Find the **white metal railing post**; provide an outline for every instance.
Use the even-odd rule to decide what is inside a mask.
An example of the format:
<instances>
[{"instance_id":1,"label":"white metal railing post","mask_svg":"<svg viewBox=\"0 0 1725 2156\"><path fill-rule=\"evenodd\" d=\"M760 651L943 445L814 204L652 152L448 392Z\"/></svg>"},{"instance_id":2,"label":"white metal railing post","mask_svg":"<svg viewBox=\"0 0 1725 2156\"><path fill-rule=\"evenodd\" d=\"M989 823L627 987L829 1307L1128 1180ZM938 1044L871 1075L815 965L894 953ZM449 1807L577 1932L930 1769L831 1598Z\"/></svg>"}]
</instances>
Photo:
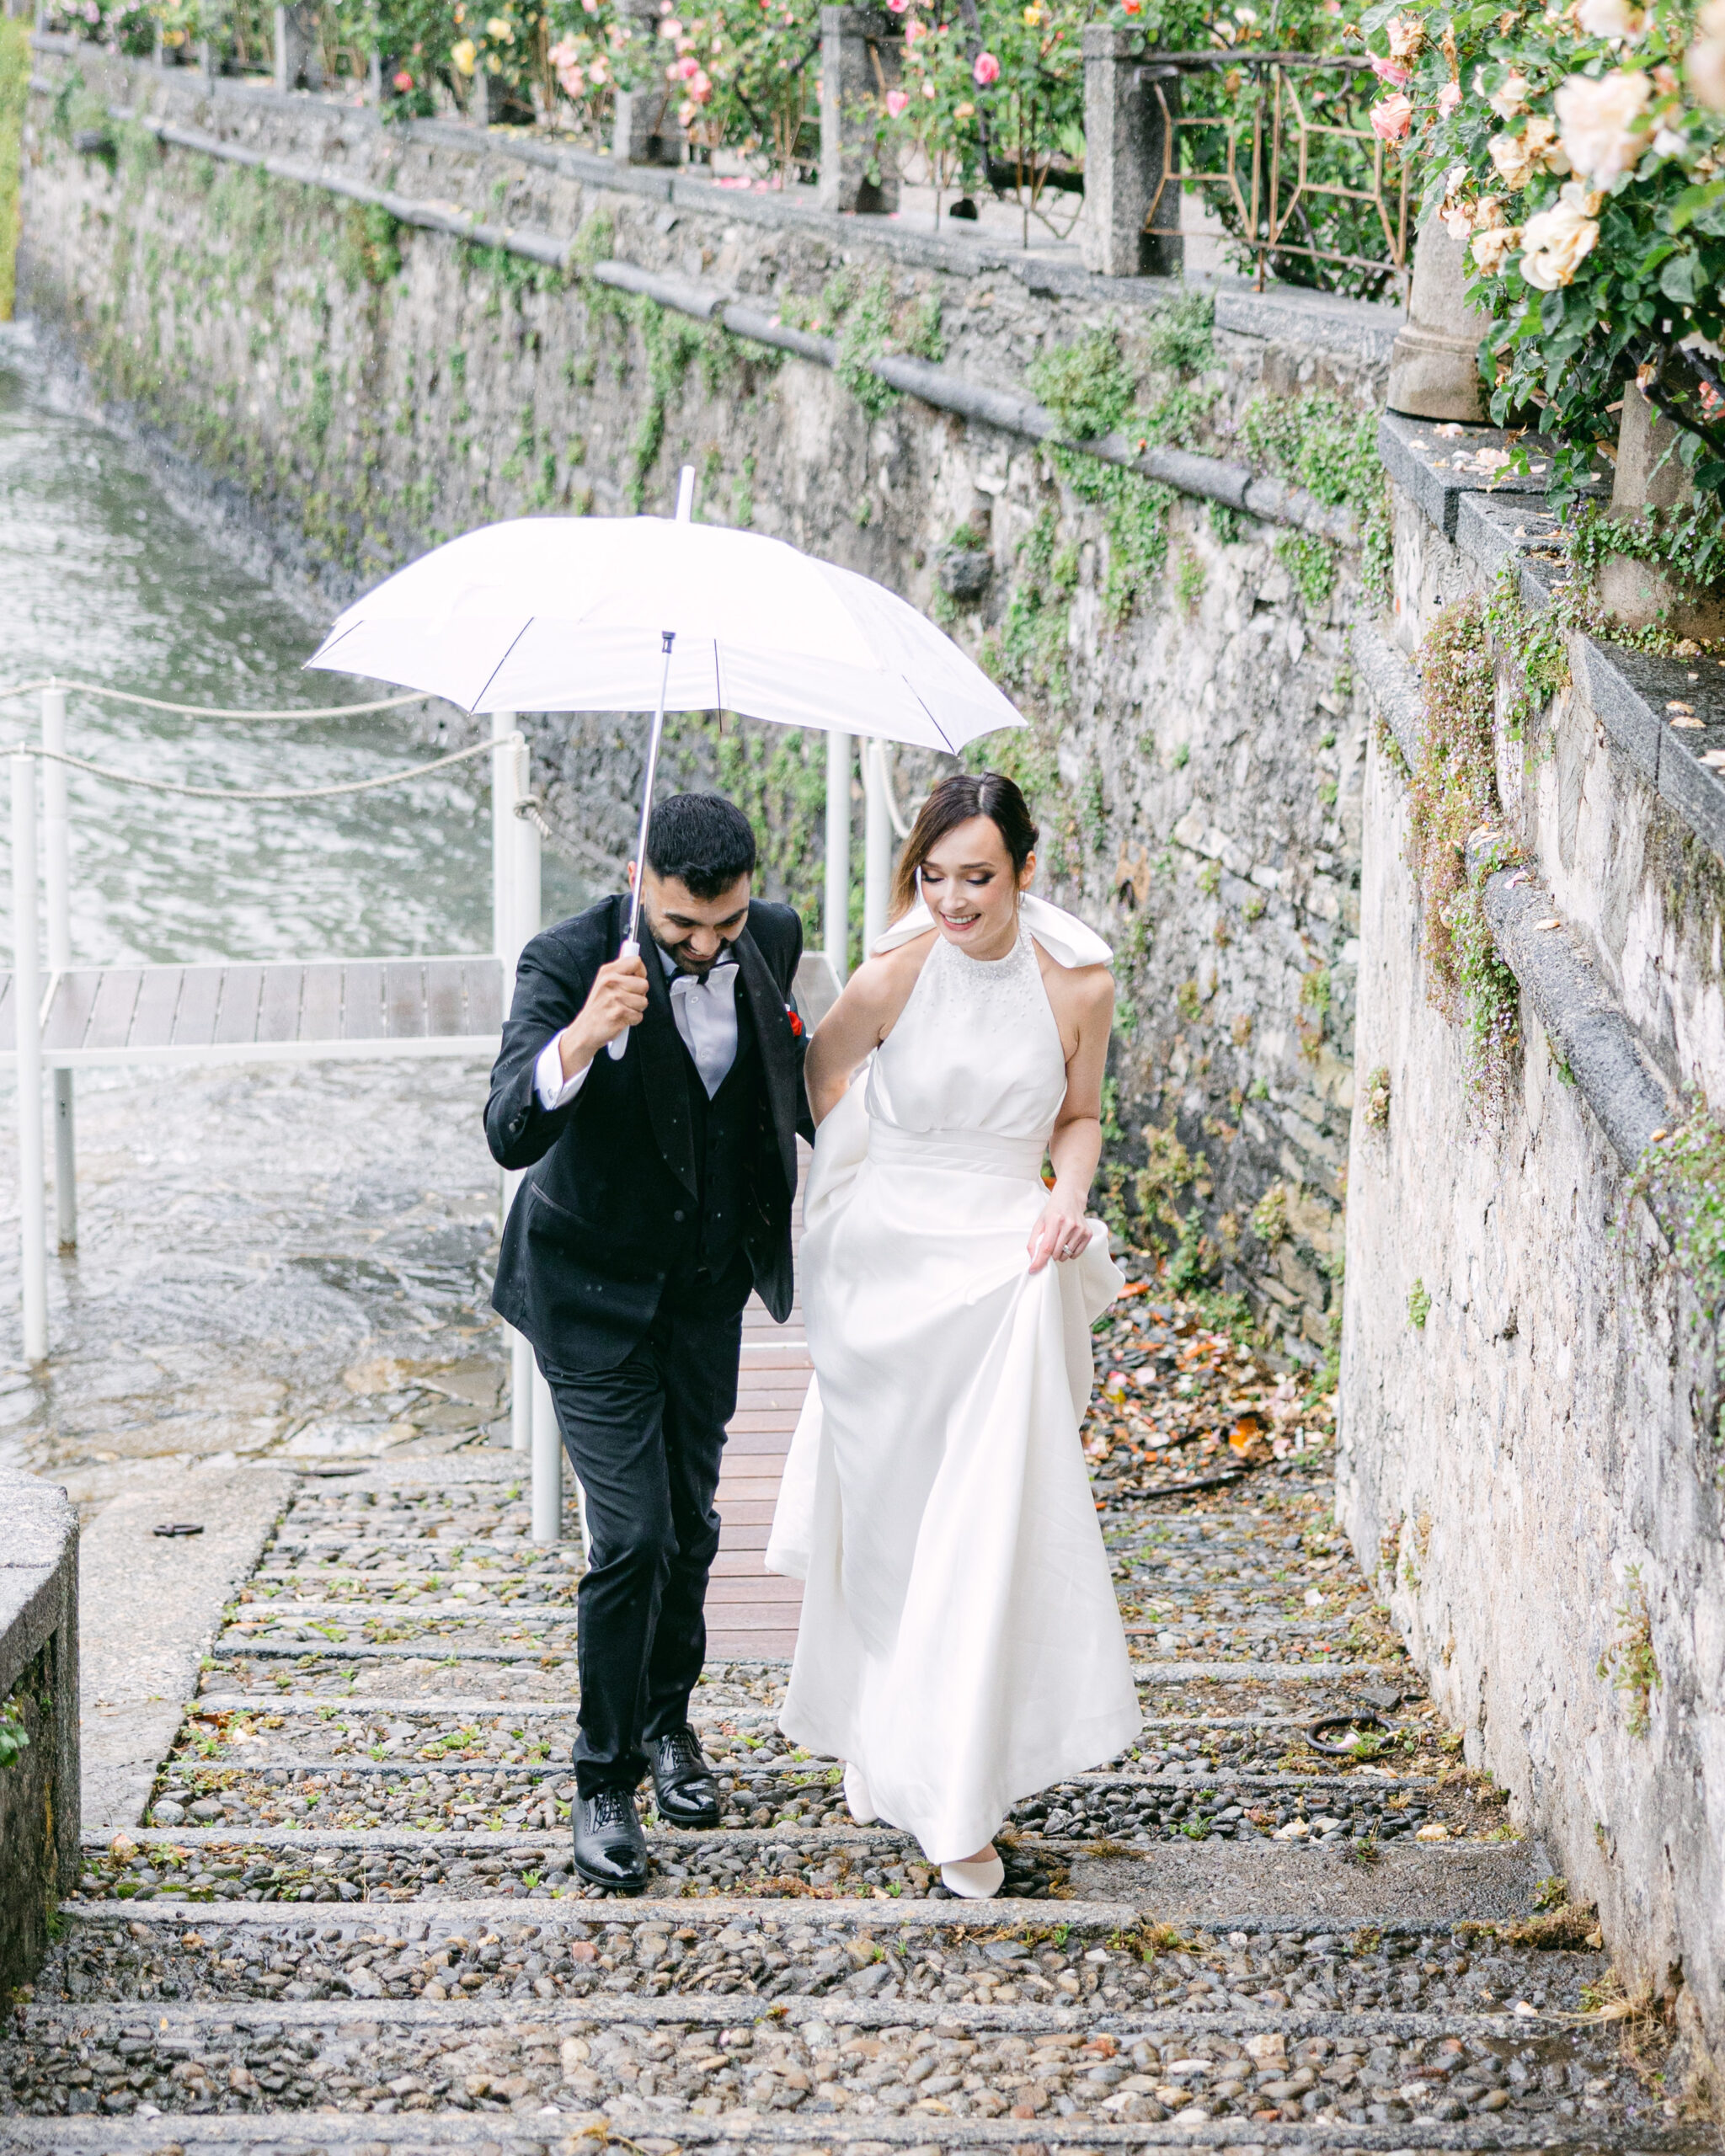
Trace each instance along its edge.
<instances>
[{"instance_id":1,"label":"white metal railing post","mask_svg":"<svg viewBox=\"0 0 1725 2156\"><path fill-rule=\"evenodd\" d=\"M865 796L864 898L863 956L867 956L887 926L894 833L887 793L886 750L884 743L872 739L862 741L862 754Z\"/></svg>"},{"instance_id":2,"label":"white metal railing post","mask_svg":"<svg viewBox=\"0 0 1725 2156\"><path fill-rule=\"evenodd\" d=\"M531 1538L536 1543L548 1544L561 1540L563 1500L561 1436L550 1390L535 1362L531 1381Z\"/></svg>"},{"instance_id":3,"label":"white metal railing post","mask_svg":"<svg viewBox=\"0 0 1725 2156\"><path fill-rule=\"evenodd\" d=\"M823 927L825 949L837 983L842 986L847 976L850 897L852 735L836 731L828 733L825 835L825 877Z\"/></svg>"},{"instance_id":4,"label":"white metal railing post","mask_svg":"<svg viewBox=\"0 0 1725 2156\"><path fill-rule=\"evenodd\" d=\"M531 792L531 755L525 739L517 745L515 782L513 883L514 903L510 963L511 972L522 948L541 931L542 904L542 862L541 832L536 821L520 809Z\"/></svg>"},{"instance_id":5,"label":"white metal railing post","mask_svg":"<svg viewBox=\"0 0 1725 2156\"><path fill-rule=\"evenodd\" d=\"M11 819L14 958L13 992L17 1057L23 1348L26 1362L40 1363L47 1355L45 1217L41 1092L42 1070L35 776L36 757L28 750L14 750L11 755Z\"/></svg>"},{"instance_id":6,"label":"white metal railing post","mask_svg":"<svg viewBox=\"0 0 1725 2156\"><path fill-rule=\"evenodd\" d=\"M67 766L56 759L66 750L66 691L52 683L42 693L41 746L50 754L42 760L42 868L46 918L47 963L51 974L63 973L71 968L69 826ZM68 1067L52 1070L56 1243L62 1251L75 1248L77 1240L76 1165L73 1073Z\"/></svg>"},{"instance_id":7,"label":"white metal railing post","mask_svg":"<svg viewBox=\"0 0 1725 2156\"><path fill-rule=\"evenodd\" d=\"M510 1348L510 1448L518 1453L531 1451L533 1387L537 1375L531 1345L524 1336L507 1326ZM518 1184L520 1177L512 1175L510 1183Z\"/></svg>"},{"instance_id":8,"label":"white metal railing post","mask_svg":"<svg viewBox=\"0 0 1725 2156\"><path fill-rule=\"evenodd\" d=\"M514 962L520 947L515 929L517 910L514 889L516 848L516 803L519 766L512 739L516 731L516 714L501 712L492 714L493 765L492 809L494 948L502 969L503 1010L506 1016L512 995Z\"/></svg>"}]
</instances>

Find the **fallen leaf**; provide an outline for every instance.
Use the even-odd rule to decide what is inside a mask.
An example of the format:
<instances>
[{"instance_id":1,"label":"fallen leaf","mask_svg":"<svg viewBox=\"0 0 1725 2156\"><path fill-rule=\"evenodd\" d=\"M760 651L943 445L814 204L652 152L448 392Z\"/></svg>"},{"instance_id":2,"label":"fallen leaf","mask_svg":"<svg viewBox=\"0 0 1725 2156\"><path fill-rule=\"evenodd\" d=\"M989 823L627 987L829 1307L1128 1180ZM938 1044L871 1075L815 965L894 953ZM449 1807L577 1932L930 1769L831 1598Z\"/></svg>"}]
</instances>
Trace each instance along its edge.
<instances>
[{"instance_id":1,"label":"fallen leaf","mask_svg":"<svg viewBox=\"0 0 1725 2156\"><path fill-rule=\"evenodd\" d=\"M1562 925L1560 920L1555 917L1550 917L1534 923L1534 926L1536 931L1551 931L1559 929Z\"/></svg>"}]
</instances>

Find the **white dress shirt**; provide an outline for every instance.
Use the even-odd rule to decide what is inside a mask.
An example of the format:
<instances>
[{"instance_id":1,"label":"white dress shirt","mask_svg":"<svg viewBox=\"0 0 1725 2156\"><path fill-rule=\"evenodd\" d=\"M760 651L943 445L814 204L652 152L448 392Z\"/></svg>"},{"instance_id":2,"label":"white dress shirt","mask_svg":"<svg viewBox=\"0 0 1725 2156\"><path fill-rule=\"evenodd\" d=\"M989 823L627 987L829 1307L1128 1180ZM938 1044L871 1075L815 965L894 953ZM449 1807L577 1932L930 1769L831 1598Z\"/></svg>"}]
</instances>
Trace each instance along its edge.
<instances>
[{"instance_id":1,"label":"white dress shirt","mask_svg":"<svg viewBox=\"0 0 1725 2156\"><path fill-rule=\"evenodd\" d=\"M727 948L703 980L678 969L675 959L661 950L659 953L668 979L674 1021L701 1077L709 1099L715 1095L735 1059L738 1035L735 996L739 970L734 957ZM592 1065L586 1065L563 1078L558 1035L553 1035L537 1060L535 1082L539 1104L547 1112L556 1111L576 1097Z\"/></svg>"}]
</instances>

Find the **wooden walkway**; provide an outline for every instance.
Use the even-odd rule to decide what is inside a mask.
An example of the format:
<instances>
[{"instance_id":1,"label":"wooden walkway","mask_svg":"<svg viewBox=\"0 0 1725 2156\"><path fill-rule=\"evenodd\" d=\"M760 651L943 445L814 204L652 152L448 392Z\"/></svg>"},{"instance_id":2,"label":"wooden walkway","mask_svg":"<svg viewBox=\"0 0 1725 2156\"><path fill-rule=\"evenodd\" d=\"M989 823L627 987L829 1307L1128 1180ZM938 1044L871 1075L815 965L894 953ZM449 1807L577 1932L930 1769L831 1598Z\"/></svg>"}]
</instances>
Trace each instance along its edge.
<instances>
[{"instance_id":1,"label":"wooden walkway","mask_svg":"<svg viewBox=\"0 0 1725 2156\"><path fill-rule=\"evenodd\" d=\"M414 958L79 968L48 974L41 1006L44 1060L56 1068L142 1063L294 1060L424 1055L495 1056L502 1017L501 967L489 953ZM797 995L812 1027L830 1003L830 977L823 958L811 953L799 967ZM16 1018L13 975L0 972L0 1061L16 1058Z\"/></svg>"},{"instance_id":2,"label":"wooden walkway","mask_svg":"<svg viewBox=\"0 0 1725 2156\"><path fill-rule=\"evenodd\" d=\"M729 1427L717 1502L722 1521L720 1547L710 1578L706 1604L709 1658L785 1658L793 1654L802 1594L800 1581L765 1572L762 1563L786 1456L813 1371L804 1326L799 1281L798 1298L788 1321L780 1327L754 1297L745 1310L737 1409ZM802 1207L800 1191L793 1239L799 1244ZM809 1166L809 1149L798 1143L804 1181Z\"/></svg>"}]
</instances>

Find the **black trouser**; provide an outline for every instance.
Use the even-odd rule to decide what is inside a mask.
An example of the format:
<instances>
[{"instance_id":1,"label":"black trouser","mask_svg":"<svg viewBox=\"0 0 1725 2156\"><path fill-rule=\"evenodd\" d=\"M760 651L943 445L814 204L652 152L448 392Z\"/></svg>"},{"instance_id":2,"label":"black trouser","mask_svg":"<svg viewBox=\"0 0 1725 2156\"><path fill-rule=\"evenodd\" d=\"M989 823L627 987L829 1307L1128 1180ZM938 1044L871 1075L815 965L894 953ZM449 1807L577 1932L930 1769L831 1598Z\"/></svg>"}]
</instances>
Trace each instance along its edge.
<instances>
[{"instance_id":1,"label":"black trouser","mask_svg":"<svg viewBox=\"0 0 1725 2156\"><path fill-rule=\"evenodd\" d=\"M721 1529L713 1505L727 1424L735 1408L742 1314L749 1282L745 1262L740 1277L663 1303L645 1337L619 1366L600 1373L572 1372L541 1360L568 1454L585 1493L589 1567L579 1585L578 1619L579 1732L573 1755L583 1797L609 1786L636 1787L648 1767L644 1743L683 1727L705 1656L704 1590Z\"/></svg>"}]
</instances>

